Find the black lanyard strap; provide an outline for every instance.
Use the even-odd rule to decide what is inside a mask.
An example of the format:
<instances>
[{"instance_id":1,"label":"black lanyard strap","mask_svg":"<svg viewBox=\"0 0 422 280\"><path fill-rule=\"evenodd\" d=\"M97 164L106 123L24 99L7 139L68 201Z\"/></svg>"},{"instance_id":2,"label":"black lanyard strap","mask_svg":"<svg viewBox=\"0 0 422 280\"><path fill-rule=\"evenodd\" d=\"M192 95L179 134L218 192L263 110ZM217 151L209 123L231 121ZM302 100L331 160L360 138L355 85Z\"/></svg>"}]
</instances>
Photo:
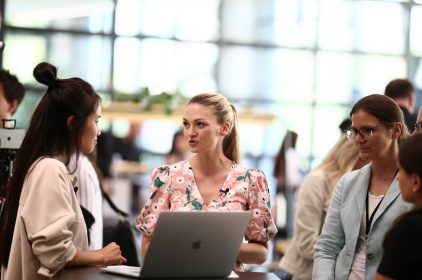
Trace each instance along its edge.
<instances>
[{"instance_id":1,"label":"black lanyard strap","mask_svg":"<svg viewBox=\"0 0 422 280\"><path fill-rule=\"evenodd\" d=\"M385 196L383 196L373 211L370 217L369 216L369 190L367 191L366 200L366 233L365 237L367 238L368 234L370 230L371 225L376 212L378 209L382 201Z\"/></svg>"},{"instance_id":2,"label":"black lanyard strap","mask_svg":"<svg viewBox=\"0 0 422 280\"><path fill-rule=\"evenodd\" d=\"M368 186L366 197L366 233L365 238L367 238L369 232L371 227L373 218L374 218L375 214L379 207L385 195L383 196L375 208L370 217L369 216L369 188ZM397 175L399 171L399 169L397 169L394 176L392 180L394 180Z\"/></svg>"}]
</instances>

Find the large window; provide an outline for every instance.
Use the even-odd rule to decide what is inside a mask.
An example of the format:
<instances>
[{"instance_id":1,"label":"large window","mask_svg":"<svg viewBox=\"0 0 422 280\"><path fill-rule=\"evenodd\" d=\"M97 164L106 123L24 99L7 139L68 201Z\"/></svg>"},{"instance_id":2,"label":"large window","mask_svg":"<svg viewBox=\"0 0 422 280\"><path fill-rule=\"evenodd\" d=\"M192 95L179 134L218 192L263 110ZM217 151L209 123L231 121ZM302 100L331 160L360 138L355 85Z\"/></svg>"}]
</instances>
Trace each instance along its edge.
<instances>
[{"instance_id":1,"label":"large window","mask_svg":"<svg viewBox=\"0 0 422 280\"><path fill-rule=\"evenodd\" d=\"M407 77L414 82L419 92L422 87L421 57L422 1L290 0L89 0L41 0L37 1L9 0L6 4L4 35L6 46L3 55L3 66L19 76L31 89L17 116L21 119L21 126L25 126L40 91L32 76L32 70L38 62L45 60L59 66L59 76L79 76L89 81L108 100L116 100L121 94L137 95L147 86L153 94L165 91L171 93L178 92L187 97L199 92L220 91L240 108L252 108L273 113L277 119L272 125L241 123L241 141L244 160L272 174L272 158L278 150L286 129L294 130L299 133L298 147L304 172L317 163L339 138L338 124L347 116L353 103L363 96L374 93L381 93L390 79ZM140 144L147 150L166 154L169 143L156 145L154 129L160 128L159 136L170 143L172 134L177 128L177 123L157 125L153 122L146 125ZM418 105L422 101L419 94Z\"/></svg>"}]
</instances>

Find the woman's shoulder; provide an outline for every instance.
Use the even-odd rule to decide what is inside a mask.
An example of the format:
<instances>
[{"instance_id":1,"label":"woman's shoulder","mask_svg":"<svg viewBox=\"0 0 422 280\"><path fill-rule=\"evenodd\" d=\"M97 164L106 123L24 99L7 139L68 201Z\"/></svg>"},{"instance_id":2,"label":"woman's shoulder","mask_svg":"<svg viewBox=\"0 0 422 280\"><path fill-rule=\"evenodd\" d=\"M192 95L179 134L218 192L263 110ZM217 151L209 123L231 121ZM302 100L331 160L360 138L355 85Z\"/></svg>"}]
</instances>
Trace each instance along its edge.
<instances>
[{"instance_id":1,"label":"woman's shoulder","mask_svg":"<svg viewBox=\"0 0 422 280\"><path fill-rule=\"evenodd\" d=\"M52 157L39 157L32 165L31 170L34 171L50 170L49 171L55 170L60 172L67 173L67 169L64 163L57 159Z\"/></svg>"},{"instance_id":2,"label":"woman's shoulder","mask_svg":"<svg viewBox=\"0 0 422 280\"><path fill-rule=\"evenodd\" d=\"M328 174L326 171L317 168L310 171L304 178L304 180L327 180Z\"/></svg>"},{"instance_id":3,"label":"woman's shoulder","mask_svg":"<svg viewBox=\"0 0 422 280\"><path fill-rule=\"evenodd\" d=\"M357 179L360 178L362 177L360 176L369 176L371 171L371 166L372 165L368 164L359 169L350 171L344 174L340 179L346 182L352 182Z\"/></svg>"},{"instance_id":4,"label":"woman's shoulder","mask_svg":"<svg viewBox=\"0 0 422 280\"><path fill-rule=\"evenodd\" d=\"M266 177L264 172L261 170L260 169L247 167L239 164L235 164L231 167L234 169L234 172L240 175L242 175L255 178Z\"/></svg>"},{"instance_id":5,"label":"woman's shoulder","mask_svg":"<svg viewBox=\"0 0 422 280\"><path fill-rule=\"evenodd\" d=\"M173 164L165 164L158 167L154 169L153 174L168 174L168 175L181 172L186 172L186 170L191 168L190 165L189 160L184 160Z\"/></svg>"}]
</instances>

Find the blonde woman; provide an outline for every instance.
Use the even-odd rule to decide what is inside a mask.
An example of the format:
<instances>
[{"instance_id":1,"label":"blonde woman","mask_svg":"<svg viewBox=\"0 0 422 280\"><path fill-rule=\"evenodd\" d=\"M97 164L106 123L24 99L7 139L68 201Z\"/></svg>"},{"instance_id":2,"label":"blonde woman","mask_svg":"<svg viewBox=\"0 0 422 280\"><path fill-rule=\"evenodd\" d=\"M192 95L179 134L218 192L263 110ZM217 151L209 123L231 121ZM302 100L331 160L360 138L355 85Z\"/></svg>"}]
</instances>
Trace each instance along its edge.
<instances>
[{"instance_id":1,"label":"blonde woman","mask_svg":"<svg viewBox=\"0 0 422 280\"><path fill-rule=\"evenodd\" d=\"M331 196L335 186L342 175L354 169L359 168L367 162L360 160L357 150L353 143L343 136L331 150L323 160L322 163L313 170L305 177L303 182L300 186L296 202L294 232L294 234L285 256L280 260L280 267L286 271L293 275L294 279L298 279L303 280L312 279L313 259L314 252L313 247L319 236Z\"/></svg>"},{"instance_id":2,"label":"blonde woman","mask_svg":"<svg viewBox=\"0 0 422 280\"><path fill-rule=\"evenodd\" d=\"M246 243L241 244L237 260L238 264L236 270L242 270L241 263L254 264L261 264L266 261L269 253L269 241L277 232L271 213L269 190L266 178L262 171L246 167L239 164L239 147L236 110L223 95L215 93L204 93L192 97L185 108L183 116L183 133L193 157L174 164L162 166L154 170L151 182L151 196L137 218L137 228L143 232L142 241L142 254L146 255L150 241L154 232L157 218L161 212L166 210L173 211L249 211L253 213L245 234Z\"/></svg>"}]
</instances>

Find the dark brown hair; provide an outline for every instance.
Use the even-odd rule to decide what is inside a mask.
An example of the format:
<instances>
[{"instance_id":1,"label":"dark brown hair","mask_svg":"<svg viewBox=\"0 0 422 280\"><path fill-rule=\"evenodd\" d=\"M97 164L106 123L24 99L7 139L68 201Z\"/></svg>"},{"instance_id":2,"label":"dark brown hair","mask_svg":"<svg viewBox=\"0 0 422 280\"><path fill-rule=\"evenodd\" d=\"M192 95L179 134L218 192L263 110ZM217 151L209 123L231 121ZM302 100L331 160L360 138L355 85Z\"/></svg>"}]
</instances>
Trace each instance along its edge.
<instances>
[{"instance_id":1,"label":"dark brown hair","mask_svg":"<svg viewBox=\"0 0 422 280\"><path fill-rule=\"evenodd\" d=\"M407 174L417 174L422 179L422 133L415 133L407 139L400 145L399 154L399 164L404 170Z\"/></svg>"},{"instance_id":2,"label":"dark brown hair","mask_svg":"<svg viewBox=\"0 0 422 280\"><path fill-rule=\"evenodd\" d=\"M275 158L275 163L273 172L273 176L279 180L281 180L285 181L286 173L286 150L289 148L295 148L296 146L298 135L296 132L288 130L283 140L282 144L278 153ZM283 184L286 182L278 182Z\"/></svg>"},{"instance_id":3,"label":"dark brown hair","mask_svg":"<svg viewBox=\"0 0 422 280\"><path fill-rule=\"evenodd\" d=\"M91 113L95 112L100 103L100 97L93 89L91 85L79 78L57 79L57 67L43 61L35 67L33 74L37 81L49 87L34 112L20 148L17 153L14 165L14 173L11 180L9 194L4 206L4 211L0 223L1 228L0 235L0 264L7 267L22 187L29 168L39 158L44 156L51 157L59 155L65 156L65 162L68 166L73 151L78 155L81 149L81 139L83 130L88 117ZM69 116L74 116L75 121L71 127L66 124Z\"/></svg>"},{"instance_id":4,"label":"dark brown hair","mask_svg":"<svg viewBox=\"0 0 422 280\"><path fill-rule=\"evenodd\" d=\"M22 100L24 96L25 92L25 89L22 83L20 83L17 77L9 72L9 71L2 69L0 69L0 83L3 87L5 97L8 102L11 103L15 100L17 100L19 105Z\"/></svg>"},{"instance_id":5,"label":"dark brown hair","mask_svg":"<svg viewBox=\"0 0 422 280\"><path fill-rule=\"evenodd\" d=\"M403 114L400 108L391 98L384 95L378 94L373 94L362 98L354 105L350 113L351 118L354 113L360 110L364 111L369 114L375 117L382 123L385 125L392 125L397 122L402 123L402 129L400 137L398 142L400 143L410 135L407 127L404 122Z\"/></svg>"},{"instance_id":6,"label":"dark brown hair","mask_svg":"<svg viewBox=\"0 0 422 280\"><path fill-rule=\"evenodd\" d=\"M400 98L407 98L411 96L415 91L413 84L408 80L406 79L394 79L388 83L385 89L385 95L393 99Z\"/></svg>"}]
</instances>

